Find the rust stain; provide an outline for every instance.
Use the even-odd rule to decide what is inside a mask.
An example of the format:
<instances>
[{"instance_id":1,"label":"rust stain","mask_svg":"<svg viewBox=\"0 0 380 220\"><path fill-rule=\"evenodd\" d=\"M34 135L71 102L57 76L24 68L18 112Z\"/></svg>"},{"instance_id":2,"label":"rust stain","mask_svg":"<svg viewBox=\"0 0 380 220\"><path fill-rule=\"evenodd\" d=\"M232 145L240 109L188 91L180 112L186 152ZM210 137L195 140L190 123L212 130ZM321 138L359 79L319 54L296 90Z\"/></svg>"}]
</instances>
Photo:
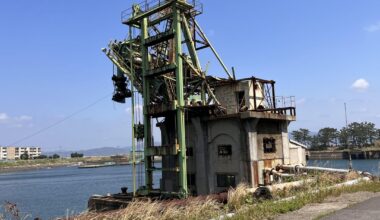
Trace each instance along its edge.
<instances>
[{"instance_id":1,"label":"rust stain","mask_svg":"<svg viewBox=\"0 0 380 220\"><path fill-rule=\"evenodd\" d=\"M272 168L273 160L269 159L265 160L264 161L264 167L267 168Z\"/></svg>"},{"instance_id":2,"label":"rust stain","mask_svg":"<svg viewBox=\"0 0 380 220\"><path fill-rule=\"evenodd\" d=\"M252 167L254 175L253 173L253 175L254 179L253 177L254 181L253 182L254 184L254 186L258 186L259 177L258 168L258 162L256 161L254 161Z\"/></svg>"}]
</instances>

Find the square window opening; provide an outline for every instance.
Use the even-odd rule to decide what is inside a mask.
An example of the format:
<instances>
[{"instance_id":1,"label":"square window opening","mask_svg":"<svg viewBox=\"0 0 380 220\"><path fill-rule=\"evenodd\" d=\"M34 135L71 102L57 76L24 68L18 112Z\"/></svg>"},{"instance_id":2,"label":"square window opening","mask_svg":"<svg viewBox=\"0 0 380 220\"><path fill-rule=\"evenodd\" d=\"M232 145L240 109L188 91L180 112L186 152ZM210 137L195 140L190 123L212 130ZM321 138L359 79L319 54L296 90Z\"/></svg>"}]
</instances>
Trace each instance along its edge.
<instances>
[{"instance_id":1,"label":"square window opening","mask_svg":"<svg viewBox=\"0 0 380 220\"><path fill-rule=\"evenodd\" d=\"M232 145L218 145L218 156L221 157L227 157L232 155Z\"/></svg>"},{"instance_id":2,"label":"square window opening","mask_svg":"<svg viewBox=\"0 0 380 220\"><path fill-rule=\"evenodd\" d=\"M265 138L264 137L263 142L264 153L275 153L276 151L276 146L275 139L273 138Z\"/></svg>"}]
</instances>

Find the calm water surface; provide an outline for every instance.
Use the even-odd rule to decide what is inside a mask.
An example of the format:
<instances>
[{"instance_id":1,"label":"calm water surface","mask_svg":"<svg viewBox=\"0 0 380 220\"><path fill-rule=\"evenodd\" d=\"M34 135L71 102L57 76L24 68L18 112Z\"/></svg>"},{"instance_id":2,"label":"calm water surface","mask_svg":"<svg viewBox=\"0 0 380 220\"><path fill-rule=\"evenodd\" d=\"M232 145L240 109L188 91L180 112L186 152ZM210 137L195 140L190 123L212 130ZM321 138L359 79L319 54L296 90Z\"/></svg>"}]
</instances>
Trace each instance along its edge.
<instances>
[{"instance_id":1,"label":"calm water surface","mask_svg":"<svg viewBox=\"0 0 380 220\"><path fill-rule=\"evenodd\" d=\"M132 166L115 166L92 169L79 169L75 167L71 167L48 169L0 174L0 202L9 201L16 203L21 212L31 214L30 219L37 217L44 219L52 219L58 216L63 216L77 214L83 211L87 208L87 202L89 197L94 194L98 194L115 193L120 191L120 187L125 186L132 190ZM380 175L380 160L353 160L353 166L355 170L368 171L376 175ZM307 165L337 168L348 168L348 160L309 160ZM158 187L158 182L159 178L158 174L155 178L156 182L154 186Z\"/></svg>"},{"instance_id":2,"label":"calm water surface","mask_svg":"<svg viewBox=\"0 0 380 220\"><path fill-rule=\"evenodd\" d=\"M361 171L366 171L372 173L373 175L380 176L380 159L375 159L377 160L352 160L352 163L353 169ZM348 169L349 165L349 161L347 160L310 160L306 163L310 166L316 166L332 168L347 169Z\"/></svg>"},{"instance_id":3,"label":"calm water surface","mask_svg":"<svg viewBox=\"0 0 380 220\"><path fill-rule=\"evenodd\" d=\"M132 190L132 166L115 166L111 167L107 167L91 169L79 169L76 167L70 167L47 169L0 174L0 202L2 206L5 200L16 204L20 211L24 214L31 214L30 219L37 217L44 219L52 219L55 217L76 214L86 210L88 198L94 194L103 194L120 192L120 187L125 186ZM155 176L157 181L155 185L157 187L159 176Z\"/></svg>"}]
</instances>

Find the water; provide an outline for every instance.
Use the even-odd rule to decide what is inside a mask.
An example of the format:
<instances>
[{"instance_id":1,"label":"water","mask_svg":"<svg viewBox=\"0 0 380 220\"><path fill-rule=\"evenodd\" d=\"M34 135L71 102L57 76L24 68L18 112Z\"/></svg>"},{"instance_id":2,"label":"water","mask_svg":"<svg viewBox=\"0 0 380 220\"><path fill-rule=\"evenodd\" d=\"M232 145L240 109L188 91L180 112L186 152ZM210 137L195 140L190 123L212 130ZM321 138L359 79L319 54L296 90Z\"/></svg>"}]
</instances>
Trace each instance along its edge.
<instances>
[{"instance_id":1,"label":"water","mask_svg":"<svg viewBox=\"0 0 380 220\"><path fill-rule=\"evenodd\" d=\"M63 216L77 214L83 211L87 208L87 202L89 197L94 194L103 194L120 192L120 187L127 186L131 191L132 187L132 166L114 166L92 169L79 169L75 167L69 167L19 172L0 174L0 204L6 201L15 202L22 213L31 215L28 219L32 219L39 216L43 219L51 219L58 216ZM380 176L380 160L352 160L353 168L362 171L367 171ZM309 160L307 165L348 169L348 160ZM157 172L155 186L158 187L158 181L160 177Z\"/></svg>"},{"instance_id":2,"label":"water","mask_svg":"<svg viewBox=\"0 0 380 220\"><path fill-rule=\"evenodd\" d=\"M9 201L16 204L18 208L23 215L29 214L28 220L38 217L45 219L52 219L58 216L63 216L77 214L86 210L88 198L94 194L103 194L120 192L121 186L126 186L132 191L132 166L112 166L93 169L79 169L76 167L68 167L28 171L0 174L0 205L3 205L4 201ZM155 186L158 187L158 183L160 176L155 175Z\"/></svg>"},{"instance_id":3,"label":"water","mask_svg":"<svg viewBox=\"0 0 380 220\"><path fill-rule=\"evenodd\" d=\"M373 160L352 160L352 166L354 170L365 171L369 172L374 175L379 176L380 176L380 161L379 159L375 159ZM316 166L332 168L347 169L348 169L349 165L349 161L347 160L309 160L306 165L312 166Z\"/></svg>"}]
</instances>

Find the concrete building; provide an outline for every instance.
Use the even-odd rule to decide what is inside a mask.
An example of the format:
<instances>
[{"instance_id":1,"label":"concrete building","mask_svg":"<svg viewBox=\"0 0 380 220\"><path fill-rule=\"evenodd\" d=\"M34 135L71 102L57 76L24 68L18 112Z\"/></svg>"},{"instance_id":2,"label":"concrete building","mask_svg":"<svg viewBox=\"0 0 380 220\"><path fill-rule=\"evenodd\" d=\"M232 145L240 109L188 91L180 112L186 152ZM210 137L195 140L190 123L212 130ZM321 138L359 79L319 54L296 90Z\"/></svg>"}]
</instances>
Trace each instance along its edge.
<instances>
[{"instance_id":1,"label":"concrete building","mask_svg":"<svg viewBox=\"0 0 380 220\"><path fill-rule=\"evenodd\" d=\"M37 157L41 155L41 148L39 147L0 147L0 160L15 160L20 159L21 155L27 152L29 156L29 158L33 158Z\"/></svg>"},{"instance_id":2,"label":"concrete building","mask_svg":"<svg viewBox=\"0 0 380 220\"><path fill-rule=\"evenodd\" d=\"M215 95L226 112L219 116L204 114L198 114L190 110L186 121L188 185L191 193L195 195L200 195L219 192L226 190L230 187L236 186L240 182L245 182L253 187L264 184L264 169L273 168L279 164L305 163L303 145L288 140L288 124L296 119L295 107L293 98L275 97L274 81L250 78L237 81L219 82L215 90ZM174 175L175 170L171 170L178 161L172 156L164 154L162 165L161 191L178 191L178 175ZM170 146L174 140L172 126L166 126L171 123L167 116L165 122L158 125L161 129L163 146Z\"/></svg>"},{"instance_id":3,"label":"concrete building","mask_svg":"<svg viewBox=\"0 0 380 220\"><path fill-rule=\"evenodd\" d=\"M290 164L297 164L306 165L306 158L308 146L305 145L293 140L289 140L290 161Z\"/></svg>"}]
</instances>

